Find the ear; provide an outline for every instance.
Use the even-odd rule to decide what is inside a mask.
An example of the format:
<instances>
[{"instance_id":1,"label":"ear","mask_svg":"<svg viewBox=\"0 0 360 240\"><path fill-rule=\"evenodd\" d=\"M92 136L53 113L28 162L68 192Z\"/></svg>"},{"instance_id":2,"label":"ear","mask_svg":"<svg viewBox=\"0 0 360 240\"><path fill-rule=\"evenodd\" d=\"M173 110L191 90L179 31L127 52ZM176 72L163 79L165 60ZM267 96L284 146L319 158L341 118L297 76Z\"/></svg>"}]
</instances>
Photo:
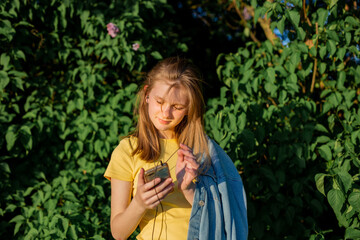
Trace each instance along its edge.
<instances>
[{"instance_id":1,"label":"ear","mask_svg":"<svg viewBox=\"0 0 360 240\"><path fill-rule=\"evenodd\" d=\"M143 90L145 94L145 99L148 104L149 98L149 96L147 91L148 89L148 85L145 85L143 89Z\"/></svg>"},{"instance_id":2,"label":"ear","mask_svg":"<svg viewBox=\"0 0 360 240\"><path fill-rule=\"evenodd\" d=\"M146 95L149 85L144 85L143 89Z\"/></svg>"}]
</instances>

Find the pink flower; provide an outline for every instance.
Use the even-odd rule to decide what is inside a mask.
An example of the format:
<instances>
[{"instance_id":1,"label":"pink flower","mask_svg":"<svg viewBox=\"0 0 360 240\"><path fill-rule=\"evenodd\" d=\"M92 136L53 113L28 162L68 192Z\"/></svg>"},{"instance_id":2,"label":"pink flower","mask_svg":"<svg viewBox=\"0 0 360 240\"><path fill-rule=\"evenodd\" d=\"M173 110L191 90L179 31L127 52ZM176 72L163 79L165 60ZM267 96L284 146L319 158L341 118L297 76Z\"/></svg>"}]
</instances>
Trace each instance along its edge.
<instances>
[{"instance_id":1,"label":"pink flower","mask_svg":"<svg viewBox=\"0 0 360 240\"><path fill-rule=\"evenodd\" d=\"M245 20L249 20L253 17L250 15L250 13L246 7L244 7L243 11L243 15Z\"/></svg>"},{"instance_id":2,"label":"pink flower","mask_svg":"<svg viewBox=\"0 0 360 240\"><path fill-rule=\"evenodd\" d=\"M113 38L119 33L119 28L117 26L110 22L110 23L107 24L107 30L109 35Z\"/></svg>"},{"instance_id":3,"label":"pink flower","mask_svg":"<svg viewBox=\"0 0 360 240\"><path fill-rule=\"evenodd\" d=\"M135 52L136 51L138 50L140 46L139 43L136 43L132 44L132 48Z\"/></svg>"}]
</instances>

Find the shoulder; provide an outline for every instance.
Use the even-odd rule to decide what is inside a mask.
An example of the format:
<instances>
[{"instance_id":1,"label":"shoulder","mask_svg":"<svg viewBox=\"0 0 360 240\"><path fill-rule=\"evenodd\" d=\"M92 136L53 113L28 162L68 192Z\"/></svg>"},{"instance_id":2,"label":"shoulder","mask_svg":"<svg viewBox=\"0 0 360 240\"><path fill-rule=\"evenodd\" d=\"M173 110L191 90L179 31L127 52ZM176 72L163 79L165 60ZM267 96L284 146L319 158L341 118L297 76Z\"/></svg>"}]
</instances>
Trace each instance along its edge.
<instances>
[{"instance_id":1,"label":"shoulder","mask_svg":"<svg viewBox=\"0 0 360 240\"><path fill-rule=\"evenodd\" d=\"M137 144L137 138L132 136L128 136L128 137L123 138L119 143L117 147L114 149L113 154L122 154L131 155L131 154L135 148Z\"/></svg>"}]
</instances>

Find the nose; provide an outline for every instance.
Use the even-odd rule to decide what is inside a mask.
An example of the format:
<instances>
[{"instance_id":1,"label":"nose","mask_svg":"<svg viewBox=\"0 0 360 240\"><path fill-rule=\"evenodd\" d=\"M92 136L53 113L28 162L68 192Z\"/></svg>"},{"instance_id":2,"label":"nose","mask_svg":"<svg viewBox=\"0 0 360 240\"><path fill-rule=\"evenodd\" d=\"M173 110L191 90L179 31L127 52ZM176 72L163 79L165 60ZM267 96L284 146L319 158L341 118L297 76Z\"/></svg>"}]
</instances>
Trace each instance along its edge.
<instances>
[{"instance_id":1,"label":"nose","mask_svg":"<svg viewBox=\"0 0 360 240\"><path fill-rule=\"evenodd\" d=\"M168 104L165 105L164 103L161 107L163 117L168 119L170 118L172 113L171 112L171 106Z\"/></svg>"}]
</instances>

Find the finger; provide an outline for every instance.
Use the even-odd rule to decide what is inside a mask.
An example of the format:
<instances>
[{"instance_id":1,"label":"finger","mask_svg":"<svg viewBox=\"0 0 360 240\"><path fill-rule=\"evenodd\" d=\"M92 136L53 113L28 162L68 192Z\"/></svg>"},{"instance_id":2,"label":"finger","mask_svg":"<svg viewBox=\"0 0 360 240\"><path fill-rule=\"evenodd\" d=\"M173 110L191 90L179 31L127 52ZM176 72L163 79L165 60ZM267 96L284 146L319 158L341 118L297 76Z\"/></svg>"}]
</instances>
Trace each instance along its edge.
<instances>
[{"instance_id":1,"label":"finger","mask_svg":"<svg viewBox=\"0 0 360 240\"><path fill-rule=\"evenodd\" d=\"M184 160L187 164L188 169L190 167L194 169L198 169L200 165L195 159L196 158L189 157L185 156L187 157L184 157Z\"/></svg>"},{"instance_id":2,"label":"finger","mask_svg":"<svg viewBox=\"0 0 360 240\"><path fill-rule=\"evenodd\" d=\"M190 158L196 159L193 153L187 150L180 149L178 152L178 153L188 157L192 157Z\"/></svg>"},{"instance_id":3,"label":"finger","mask_svg":"<svg viewBox=\"0 0 360 240\"><path fill-rule=\"evenodd\" d=\"M141 167L140 172L138 178L138 186L144 185L145 184L144 175L144 169L142 168Z\"/></svg>"},{"instance_id":4,"label":"finger","mask_svg":"<svg viewBox=\"0 0 360 240\"><path fill-rule=\"evenodd\" d=\"M191 179L192 180L198 176L198 174L197 169L191 168L186 167L185 170L187 174L187 177L190 177Z\"/></svg>"},{"instance_id":5,"label":"finger","mask_svg":"<svg viewBox=\"0 0 360 240\"><path fill-rule=\"evenodd\" d=\"M152 180L147 183L145 183L144 188L145 191L149 191L150 190L160 183L161 182L161 178L156 178Z\"/></svg>"},{"instance_id":6,"label":"finger","mask_svg":"<svg viewBox=\"0 0 360 240\"><path fill-rule=\"evenodd\" d=\"M158 194L166 188L167 186L172 185L172 180L171 178L167 178L167 179L163 181L163 182L159 184L153 189L155 194Z\"/></svg>"},{"instance_id":7,"label":"finger","mask_svg":"<svg viewBox=\"0 0 360 240\"><path fill-rule=\"evenodd\" d=\"M161 180L160 178L156 178L156 179L144 184L141 189L137 190L140 192L141 190L142 194L142 198L145 203L146 204L148 205L153 203L155 201L151 200L155 196L156 198L156 195L162 188L155 189L155 186L159 187ZM172 181L173 180L168 181L171 183Z\"/></svg>"},{"instance_id":8,"label":"finger","mask_svg":"<svg viewBox=\"0 0 360 240\"><path fill-rule=\"evenodd\" d=\"M169 183L171 184L168 184L163 188L155 193L154 196L153 196L148 199L148 203L152 205L152 204L156 204L158 201L158 203L162 200L170 193L173 191L174 191L174 183L172 182Z\"/></svg>"},{"instance_id":9,"label":"finger","mask_svg":"<svg viewBox=\"0 0 360 240\"><path fill-rule=\"evenodd\" d=\"M192 148L191 148L188 146L182 143L180 143L180 147L185 150L192 152L193 152Z\"/></svg>"},{"instance_id":10,"label":"finger","mask_svg":"<svg viewBox=\"0 0 360 240\"><path fill-rule=\"evenodd\" d=\"M184 154L182 150L178 150L178 159L177 163L180 163L178 162L182 163L184 160Z\"/></svg>"}]
</instances>

